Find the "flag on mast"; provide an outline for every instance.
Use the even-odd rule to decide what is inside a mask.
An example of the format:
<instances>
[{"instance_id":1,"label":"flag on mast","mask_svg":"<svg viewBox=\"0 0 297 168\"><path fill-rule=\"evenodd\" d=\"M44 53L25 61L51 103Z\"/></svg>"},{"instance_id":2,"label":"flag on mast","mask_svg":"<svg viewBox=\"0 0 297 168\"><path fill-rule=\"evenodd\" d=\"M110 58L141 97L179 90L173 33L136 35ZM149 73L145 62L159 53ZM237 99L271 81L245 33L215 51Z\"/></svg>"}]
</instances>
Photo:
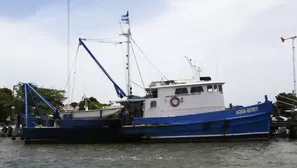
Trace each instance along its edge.
<instances>
[{"instance_id":1,"label":"flag on mast","mask_svg":"<svg viewBox=\"0 0 297 168\"><path fill-rule=\"evenodd\" d=\"M126 11L128 12L124 15L122 15L121 21L125 21L126 24L129 24L129 11Z\"/></svg>"}]
</instances>

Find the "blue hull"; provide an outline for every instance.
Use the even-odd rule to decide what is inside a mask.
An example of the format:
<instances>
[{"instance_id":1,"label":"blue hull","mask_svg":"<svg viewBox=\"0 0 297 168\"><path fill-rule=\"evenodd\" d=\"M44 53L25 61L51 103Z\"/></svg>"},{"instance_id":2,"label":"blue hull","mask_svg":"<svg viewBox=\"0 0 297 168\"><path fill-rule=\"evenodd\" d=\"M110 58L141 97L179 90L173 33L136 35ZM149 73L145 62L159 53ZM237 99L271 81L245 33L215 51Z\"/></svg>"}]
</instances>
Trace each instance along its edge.
<instances>
[{"instance_id":1,"label":"blue hull","mask_svg":"<svg viewBox=\"0 0 297 168\"><path fill-rule=\"evenodd\" d=\"M85 120L61 120L61 128L23 128L23 135L26 141L32 141L37 140L54 142L52 141L71 143L87 143L94 142L98 143L107 142L114 142L157 141L177 140L182 142L199 140L206 141L213 140L217 141L232 140L244 140L267 139L270 137L270 115L273 109L272 103L268 101L264 103L235 109L191 115L172 117L144 118L134 118L134 125L130 125L122 126L119 119L113 120L109 119L95 120L91 121Z\"/></svg>"},{"instance_id":2,"label":"blue hull","mask_svg":"<svg viewBox=\"0 0 297 168\"><path fill-rule=\"evenodd\" d=\"M22 130L22 137L25 141L25 143L96 143L101 142L99 143L118 142L131 142L140 141L141 136L135 135L124 135L121 129L121 119L103 119L101 120L61 120L60 128L48 127L34 128L36 127L24 127Z\"/></svg>"},{"instance_id":3,"label":"blue hull","mask_svg":"<svg viewBox=\"0 0 297 168\"><path fill-rule=\"evenodd\" d=\"M124 127L124 133L128 135L141 135L145 140L159 139L157 140L180 139L182 140L187 139L216 139L214 140L235 139L242 137L245 139L268 139L270 134L270 115L273 109L272 103L267 101L266 103L241 108L214 112L184 116L151 118L139 118L134 120L135 126L128 126Z\"/></svg>"}]
</instances>

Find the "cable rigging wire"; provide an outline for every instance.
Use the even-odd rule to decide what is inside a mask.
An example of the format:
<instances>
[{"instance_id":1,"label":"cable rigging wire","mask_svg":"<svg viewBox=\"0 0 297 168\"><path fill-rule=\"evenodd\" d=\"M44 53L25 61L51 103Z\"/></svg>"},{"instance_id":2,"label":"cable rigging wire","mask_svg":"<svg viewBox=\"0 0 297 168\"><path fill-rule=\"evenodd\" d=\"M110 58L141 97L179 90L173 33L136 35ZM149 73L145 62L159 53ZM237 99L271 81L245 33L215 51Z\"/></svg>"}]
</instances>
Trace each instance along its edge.
<instances>
[{"instance_id":1,"label":"cable rigging wire","mask_svg":"<svg viewBox=\"0 0 297 168\"><path fill-rule=\"evenodd\" d=\"M145 87L143 87L136 83L132 81L130 82L132 83L139 87L140 88L145 90Z\"/></svg>"},{"instance_id":2,"label":"cable rigging wire","mask_svg":"<svg viewBox=\"0 0 297 168\"><path fill-rule=\"evenodd\" d=\"M84 82L85 80L84 79L84 75L83 70L84 72L83 60L80 61L81 67L81 71L82 85L83 93L86 93L86 87Z\"/></svg>"},{"instance_id":3,"label":"cable rigging wire","mask_svg":"<svg viewBox=\"0 0 297 168\"><path fill-rule=\"evenodd\" d=\"M136 44L135 40L131 37L132 42L133 42L143 55L155 70L162 79L161 80L164 78L167 80L168 80L165 75L162 74L160 70L158 70L158 69L150 60L144 53L140 47Z\"/></svg>"},{"instance_id":4,"label":"cable rigging wire","mask_svg":"<svg viewBox=\"0 0 297 168\"><path fill-rule=\"evenodd\" d=\"M140 76L143 87L144 89L145 87L145 86L142 75L141 74L141 73L138 62L136 58L136 57L133 46L131 44L131 49L136 63L136 65L139 73L139 77Z\"/></svg>"},{"instance_id":5,"label":"cable rigging wire","mask_svg":"<svg viewBox=\"0 0 297 168\"><path fill-rule=\"evenodd\" d=\"M121 44L122 44L122 42L116 41L108 41L104 39L98 39L84 38L85 41L95 42L104 43Z\"/></svg>"},{"instance_id":6,"label":"cable rigging wire","mask_svg":"<svg viewBox=\"0 0 297 168\"><path fill-rule=\"evenodd\" d=\"M71 74L72 74L72 72L77 61L78 53L79 49L79 45L78 44L77 49L75 59L73 63L72 67L68 75L68 80L67 78L66 86L64 87L64 91L65 90L69 83ZM70 94L69 92L68 94Z\"/></svg>"},{"instance_id":7,"label":"cable rigging wire","mask_svg":"<svg viewBox=\"0 0 297 168\"><path fill-rule=\"evenodd\" d=\"M74 88L75 84L76 74L77 62L78 58L77 60L78 55L78 51L77 49L75 64L74 72L73 76L74 74L73 81L73 85L71 95L71 103L73 100L73 96L74 90L75 86Z\"/></svg>"}]
</instances>

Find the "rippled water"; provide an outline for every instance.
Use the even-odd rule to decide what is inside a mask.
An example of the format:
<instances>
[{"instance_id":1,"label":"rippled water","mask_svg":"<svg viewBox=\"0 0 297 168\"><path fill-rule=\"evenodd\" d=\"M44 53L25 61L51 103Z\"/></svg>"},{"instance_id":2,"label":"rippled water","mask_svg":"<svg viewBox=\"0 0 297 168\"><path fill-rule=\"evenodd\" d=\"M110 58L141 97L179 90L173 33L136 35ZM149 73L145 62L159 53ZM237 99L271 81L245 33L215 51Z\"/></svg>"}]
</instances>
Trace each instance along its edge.
<instances>
[{"instance_id":1,"label":"rippled water","mask_svg":"<svg viewBox=\"0 0 297 168\"><path fill-rule=\"evenodd\" d=\"M245 142L205 143L187 143L165 144L115 144L91 145L24 145L22 141L13 141L4 138L0 140L0 168L15 168L20 167L25 168L42 167L65 168L69 167L73 168L106 167L112 168L119 167L135 167L139 168L152 167L168 167L172 168L179 167L229 167L250 167L254 168L265 167L280 167L297 168L297 141L291 141L284 139L277 139L261 142Z\"/></svg>"}]
</instances>

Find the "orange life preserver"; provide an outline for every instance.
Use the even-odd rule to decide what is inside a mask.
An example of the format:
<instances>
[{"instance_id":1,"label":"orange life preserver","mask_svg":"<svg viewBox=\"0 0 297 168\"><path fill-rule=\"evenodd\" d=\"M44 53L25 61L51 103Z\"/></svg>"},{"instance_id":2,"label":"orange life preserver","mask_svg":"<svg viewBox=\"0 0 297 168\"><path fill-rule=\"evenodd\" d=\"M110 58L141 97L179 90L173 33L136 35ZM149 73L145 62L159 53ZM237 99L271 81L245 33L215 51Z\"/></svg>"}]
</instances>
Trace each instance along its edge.
<instances>
[{"instance_id":1,"label":"orange life preserver","mask_svg":"<svg viewBox=\"0 0 297 168\"><path fill-rule=\"evenodd\" d=\"M170 101L171 106L176 107L180 104L180 99L176 97L172 97ZM174 101L175 100L178 102L174 103Z\"/></svg>"}]
</instances>

